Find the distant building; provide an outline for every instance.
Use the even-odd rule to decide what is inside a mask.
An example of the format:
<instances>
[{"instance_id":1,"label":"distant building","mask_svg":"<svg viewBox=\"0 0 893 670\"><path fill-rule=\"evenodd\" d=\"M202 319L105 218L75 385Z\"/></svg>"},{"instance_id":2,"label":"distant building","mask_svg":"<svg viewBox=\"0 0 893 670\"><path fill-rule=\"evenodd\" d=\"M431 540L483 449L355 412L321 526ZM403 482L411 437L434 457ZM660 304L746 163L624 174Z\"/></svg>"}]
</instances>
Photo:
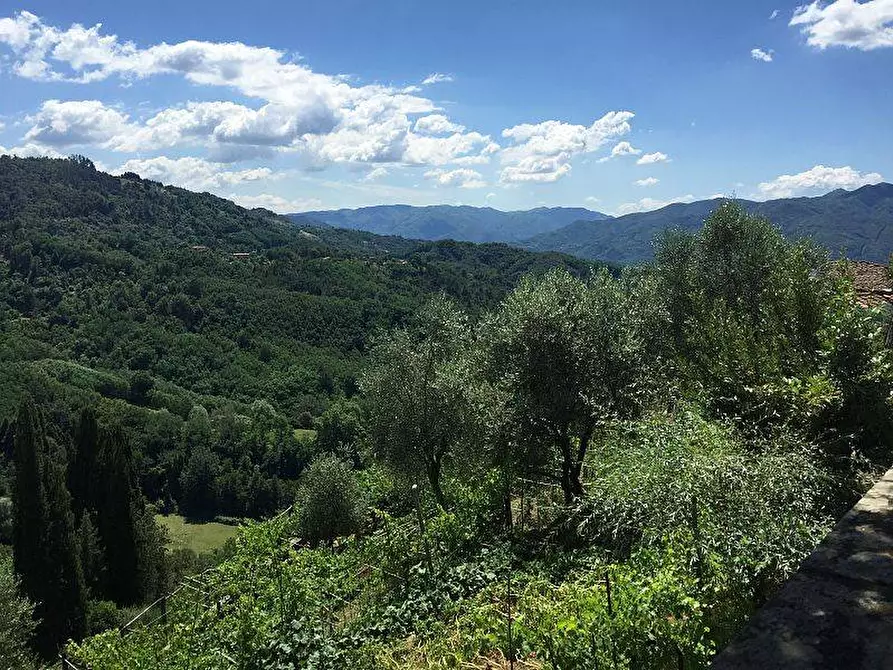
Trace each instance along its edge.
<instances>
[{"instance_id":1,"label":"distant building","mask_svg":"<svg viewBox=\"0 0 893 670\"><path fill-rule=\"evenodd\" d=\"M847 266L853 277L857 302L864 307L874 307L893 306L893 283L888 266L880 264L862 261L850 261Z\"/></svg>"},{"instance_id":2,"label":"distant building","mask_svg":"<svg viewBox=\"0 0 893 670\"><path fill-rule=\"evenodd\" d=\"M252 253L248 252L234 252L230 255L234 258L241 259L245 259L250 257Z\"/></svg>"},{"instance_id":3,"label":"distant building","mask_svg":"<svg viewBox=\"0 0 893 670\"><path fill-rule=\"evenodd\" d=\"M208 247L204 245L193 245L189 248L195 252L204 252L208 251Z\"/></svg>"}]
</instances>

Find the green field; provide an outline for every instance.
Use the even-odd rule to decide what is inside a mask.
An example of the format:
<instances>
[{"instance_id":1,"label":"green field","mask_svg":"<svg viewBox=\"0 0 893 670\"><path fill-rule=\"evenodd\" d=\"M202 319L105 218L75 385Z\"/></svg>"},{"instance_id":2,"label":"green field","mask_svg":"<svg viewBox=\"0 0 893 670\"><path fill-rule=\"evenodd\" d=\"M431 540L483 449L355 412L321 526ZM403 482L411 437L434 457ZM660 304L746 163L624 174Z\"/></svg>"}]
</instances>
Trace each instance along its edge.
<instances>
[{"instance_id":1,"label":"green field","mask_svg":"<svg viewBox=\"0 0 893 670\"><path fill-rule=\"evenodd\" d=\"M223 546L228 539L236 535L239 527L215 522L197 523L189 522L181 515L156 515L156 521L167 530L169 537L169 549L190 548L198 554L211 551Z\"/></svg>"}]
</instances>

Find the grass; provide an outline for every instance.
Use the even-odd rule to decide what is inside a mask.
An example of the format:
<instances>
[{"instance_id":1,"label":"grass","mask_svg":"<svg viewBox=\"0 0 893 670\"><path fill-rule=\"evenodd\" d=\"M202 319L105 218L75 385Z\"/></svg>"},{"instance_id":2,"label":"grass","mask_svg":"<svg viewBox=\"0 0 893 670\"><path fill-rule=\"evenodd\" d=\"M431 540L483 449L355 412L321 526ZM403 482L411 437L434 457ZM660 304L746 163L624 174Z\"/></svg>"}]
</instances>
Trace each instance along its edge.
<instances>
[{"instance_id":1,"label":"grass","mask_svg":"<svg viewBox=\"0 0 893 670\"><path fill-rule=\"evenodd\" d=\"M313 429L294 429L294 434L297 439L304 441L311 441L316 438L317 431Z\"/></svg>"},{"instance_id":2,"label":"grass","mask_svg":"<svg viewBox=\"0 0 893 670\"><path fill-rule=\"evenodd\" d=\"M199 554L211 551L223 546L228 539L235 536L237 532L237 526L214 522L196 523L191 522L179 515L156 515L156 521L161 525L166 528L169 535L168 547L172 549L189 548Z\"/></svg>"}]
</instances>

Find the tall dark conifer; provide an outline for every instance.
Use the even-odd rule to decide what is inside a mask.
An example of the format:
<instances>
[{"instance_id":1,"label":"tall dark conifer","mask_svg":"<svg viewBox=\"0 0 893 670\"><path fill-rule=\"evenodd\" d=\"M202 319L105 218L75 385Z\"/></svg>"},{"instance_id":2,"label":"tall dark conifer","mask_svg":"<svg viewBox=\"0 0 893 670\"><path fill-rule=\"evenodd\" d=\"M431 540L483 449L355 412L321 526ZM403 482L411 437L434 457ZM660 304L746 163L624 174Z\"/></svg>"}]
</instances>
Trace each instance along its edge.
<instances>
[{"instance_id":1,"label":"tall dark conifer","mask_svg":"<svg viewBox=\"0 0 893 670\"><path fill-rule=\"evenodd\" d=\"M47 438L40 412L30 397L26 397L21 404L15 427L15 443L16 475L14 495L14 566L21 578L23 590L37 605L36 615L40 620L36 636L36 646L43 655L50 655L69 638L80 638L86 631L86 606L84 582L79 560L70 495L66 486L66 462L63 451Z\"/></svg>"},{"instance_id":2,"label":"tall dark conifer","mask_svg":"<svg viewBox=\"0 0 893 670\"><path fill-rule=\"evenodd\" d=\"M86 509L95 508L95 484L97 476L97 457L99 436L95 411L88 407L82 411L74 436L74 448L68 475L69 487L73 501L72 505L75 516L79 523L82 512Z\"/></svg>"},{"instance_id":3,"label":"tall dark conifer","mask_svg":"<svg viewBox=\"0 0 893 670\"><path fill-rule=\"evenodd\" d=\"M141 516L137 514L142 506L142 501L136 486L132 454L129 443L119 428L101 431L98 459L99 471L95 486L98 494L96 512L97 523L100 537L105 548L107 568L106 581L106 595L119 604L133 604L140 597L138 537L137 525Z\"/></svg>"},{"instance_id":4,"label":"tall dark conifer","mask_svg":"<svg viewBox=\"0 0 893 670\"><path fill-rule=\"evenodd\" d=\"M40 444L44 440L40 418L32 399L28 395L20 406L14 430L14 444L15 478L13 490L13 549L14 567L21 580L23 589L34 601L38 600L43 588L40 562L43 555L42 538L44 531L44 516L42 506L39 458Z\"/></svg>"}]
</instances>

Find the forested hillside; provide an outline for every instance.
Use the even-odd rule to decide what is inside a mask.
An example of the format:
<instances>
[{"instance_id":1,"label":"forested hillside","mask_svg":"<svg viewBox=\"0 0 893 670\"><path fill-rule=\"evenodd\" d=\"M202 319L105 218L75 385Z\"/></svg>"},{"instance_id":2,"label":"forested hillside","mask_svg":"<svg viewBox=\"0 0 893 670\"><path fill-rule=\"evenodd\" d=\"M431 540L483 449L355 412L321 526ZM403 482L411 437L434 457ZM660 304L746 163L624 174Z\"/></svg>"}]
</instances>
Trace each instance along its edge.
<instances>
[{"instance_id":1,"label":"forested hillside","mask_svg":"<svg viewBox=\"0 0 893 670\"><path fill-rule=\"evenodd\" d=\"M421 242L300 223L138 178L98 173L88 160L0 159L1 308L0 541L0 588L0 666L31 667L62 649L78 669L345 668L702 668L791 573L893 454L893 370L887 313L858 306L848 269L813 244L786 240L778 229L734 203L720 203L698 231L666 233L656 240L655 263L619 272L556 255L538 255L499 245ZM228 545L204 557L169 548L155 512L179 512L193 519L253 517Z\"/></svg>"},{"instance_id":2,"label":"forested hillside","mask_svg":"<svg viewBox=\"0 0 893 670\"><path fill-rule=\"evenodd\" d=\"M350 423L359 372L375 332L403 323L433 293L443 292L474 312L494 306L523 275L559 265L585 276L591 264L555 254L534 254L499 245L421 242L293 222L263 210L249 211L214 196L168 187L127 174L118 178L95 170L87 159L52 160L0 157L0 542L9 543L14 535L10 499L16 482L11 464L17 447L37 453L31 483L74 514L43 518L48 527L67 527L88 545L95 529L101 543L113 543L104 525L121 523L104 517L102 501L88 496L76 481L121 479L134 485L133 539L147 551L162 541L140 508L144 497L159 511L179 512L192 518L268 516L292 502L298 476L317 450L316 428L322 442L337 446L343 425ZM116 558L81 569L95 587L88 600L128 605L156 594L180 568L125 587L106 584L105 569L119 570ZM60 642L52 633L94 630L112 615L93 613L94 623L84 622L83 607L69 603L83 623L50 622L39 632L43 651ZM95 454L76 467L88 469L72 480L65 472L65 460L74 462L80 440ZM53 464L61 464L68 487L53 479ZM28 392L34 409L27 417L19 411ZM29 424L27 442L13 427ZM26 583L34 601L43 592ZM126 489L106 494L130 499Z\"/></svg>"},{"instance_id":3,"label":"forested hillside","mask_svg":"<svg viewBox=\"0 0 893 670\"><path fill-rule=\"evenodd\" d=\"M293 511L241 531L234 554L123 630L110 630L67 649L76 667L181 668L702 668L794 570L893 453L893 360L884 345L889 315L857 307L846 267L829 261L827 253L808 244L788 242L769 224L726 202L694 234L674 233L658 240L656 264L615 277L603 270L581 279L559 268L541 277L528 277L493 308L474 315L443 295L430 301L402 326L375 341L360 379L354 423L337 446L317 456L302 477Z\"/></svg>"},{"instance_id":4,"label":"forested hillside","mask_svg":"<svg viewBox=\"0 0 893 670\"><path fill-rule=\"evenodd\" d=\"M850 258L887 264L893 249L893 184L881 183L848 191L840 189L819 197L785 198L760 202L737 200L750 212L768 218L791 239L808 238L832 252ZM722 198L688 203L675 203L654 211L630 214L603 221L596 221L584 218L560 229L539 235L523 243L523 247L534 250L556 250L586 258L596 258L616 263L639 263L653 258L652 240L664 230L679 229L693 231L699 229L705 218L721 203Z\"/></svg>"}]
</instances>

